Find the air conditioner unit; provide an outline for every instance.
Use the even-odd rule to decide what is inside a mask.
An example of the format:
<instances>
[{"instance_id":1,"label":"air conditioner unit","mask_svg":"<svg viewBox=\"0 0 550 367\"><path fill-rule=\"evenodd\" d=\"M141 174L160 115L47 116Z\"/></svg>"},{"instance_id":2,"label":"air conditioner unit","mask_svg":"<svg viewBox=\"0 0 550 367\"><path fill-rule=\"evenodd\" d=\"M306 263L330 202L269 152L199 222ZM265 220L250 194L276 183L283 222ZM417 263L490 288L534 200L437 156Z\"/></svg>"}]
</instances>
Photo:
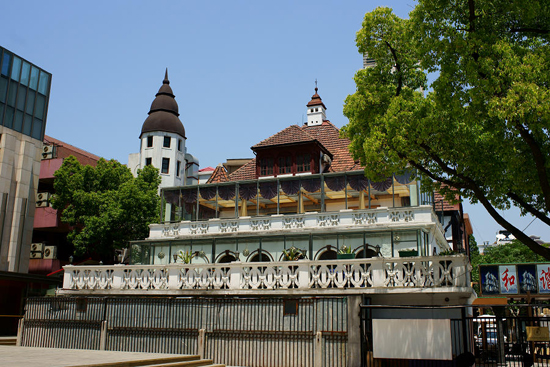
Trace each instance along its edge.
<instances>
[{"instance_id":1,"label":"air conditioner unit","mask_svg":"<svg viewBox=\"0 0 550 367\"><path fill-rule=\"evenodd\" d=\"M43 252L44 250L44 243L32 243L31 246L31 252Z\"/></svg>"},{"instance_id":2,"label":"air conditioner unit","mask_svg":"<svg viewBox=\"0 0 550 367\"><path fill-rule=\"evenodd\" d=\"M39 251L31 251L30 256L31 259L42 259L43 257L43 252Z\"/></svg>"},{"instance_id":3,"label":"air conditioner unit","mask_svg":"<svg viewBox=\"0 0 550 367\"><path fill-rule=\"evenodd\" d=\"M51 145L44 145L43 148L42 155L42 159L50 159L55 158L55 146Z\"/></svg>"},{"instance_id":4,"label":"air conditioner unit","mask_svg":"<svg viewBox=\"0 0 550 367\"><path fill-rule=\"evenodd\" d=\"M51 197L51 193L46 192L36 193L36 207L45 207L49 206L49 201Z\"/></svg>"},{"instance_id":5,"label":"air conditioner unit","mask_svg":"<svg viewBox=\"0 0 550 367\"><path fill-rule=\"evenodd\" d=\"M45 246L44 253L44 259L56 259L57 257L57 246Z\"/></svg>"}]
</instances>

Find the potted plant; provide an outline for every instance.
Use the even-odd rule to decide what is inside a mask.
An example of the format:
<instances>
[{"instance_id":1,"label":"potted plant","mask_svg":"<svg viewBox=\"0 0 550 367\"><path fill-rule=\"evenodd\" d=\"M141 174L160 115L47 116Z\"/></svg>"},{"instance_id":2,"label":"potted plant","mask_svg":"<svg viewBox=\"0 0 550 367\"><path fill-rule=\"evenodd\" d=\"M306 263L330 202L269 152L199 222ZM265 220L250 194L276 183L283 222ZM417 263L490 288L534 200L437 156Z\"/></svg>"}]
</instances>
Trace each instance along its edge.
<instances>
[{"instance_id":1,"label":"potted plant","mask_svg":"<svg viewBox=\"0 0 550 367\"><path fill-rule=\"evenodd\" d=\"M192 253L189 251L185 251L180 250L178 254L178 258L185 264L190 264L192 260L196 255L196 253Z\"/></svg>"},{"instance_id":2,"label":"potted plant","mask_svg":"<svg viewBox=\"0 0 550 367\"><path fill-rule=\"evenodd\" d=\"M293 246L287 250L283 250L283 261L296 261L302 258L304 258L303 252L299 249Z\"/></svg>"},{"instance_id":3,"label":"potted plant","mask_svg":"<svg viewBox=\"0 0 550 367\"><path fill-rule=\"evenodd\" d=\"M418 250L413 248L409 248L407 249L399 250L398 253L399 253L399 257L409 257L418 256Z\"/></svg>"},{"instance_id":4,"label":"potted plant","mask_svg":"<svg viewBox=\"0 0 550 367\"><path fill-rule=\"evenodd\" d=\"M354 259L355 257L355 255L350 247L343 245L338 251L337 255L337 259Z\"/></svg>"}]
</instances>

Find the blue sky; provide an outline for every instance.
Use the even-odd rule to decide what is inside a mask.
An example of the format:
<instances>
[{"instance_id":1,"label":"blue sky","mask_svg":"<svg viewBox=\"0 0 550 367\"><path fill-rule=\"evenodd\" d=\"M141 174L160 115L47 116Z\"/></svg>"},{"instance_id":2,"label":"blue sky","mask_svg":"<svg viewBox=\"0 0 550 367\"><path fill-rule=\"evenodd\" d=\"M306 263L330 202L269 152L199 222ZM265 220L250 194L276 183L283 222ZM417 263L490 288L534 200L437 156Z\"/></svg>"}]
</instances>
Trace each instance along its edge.
<instances>
[{"instance_id":1,"label":"blue sky","mask_svg":"<svg viewBox=\"0 0 550 367\"><path fill-rule=\"evenodd\" d=\"M139 132L162 81L166 67L180 111L180 117L186 129L188 152L199 158L201 167L215 166L229 158L252 157L251 146L285 127L302 122L317 79L320 94L327 108L327 118L340 128L347 121L341 112L345 98L355 90L353 75L362 65L362 58L355 45L355 32L360 29L363 15L377 6L388 6L404 18L414 6L414 1L242 1L155 1L127 0L65 1L3 1L0 27L1 45L53 74L46 133L97 155L127 163L128 154L139 151ZM465 204L465 211L470 214L477 242L494 241L499 226L481 207ZM550 229L537 220L525 231L550 241ZM532 218L520 218L516 210L502 213L522 230Z\"/></svg>"}]
</instances>

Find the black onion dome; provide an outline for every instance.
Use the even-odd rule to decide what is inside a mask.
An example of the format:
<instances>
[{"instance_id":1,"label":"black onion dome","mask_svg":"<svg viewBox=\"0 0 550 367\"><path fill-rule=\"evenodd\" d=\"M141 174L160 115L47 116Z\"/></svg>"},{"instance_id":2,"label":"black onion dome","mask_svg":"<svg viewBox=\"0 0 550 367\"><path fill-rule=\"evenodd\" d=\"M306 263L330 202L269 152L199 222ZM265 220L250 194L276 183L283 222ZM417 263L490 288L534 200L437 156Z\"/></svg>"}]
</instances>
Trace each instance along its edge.
<instances>
[{"instance_id":1,"label":"black onion dome","mask_svg":"<svg viewBox=\"0 0 550 367\"><path fill-rule=\"evenodd\" d=\"M166 132L175 133L185 138L185 130L183 125L179 118L179 109L175 97L169 84L167 69L163 83L150 107L149 115L143 124L141 132L140 139L142 134L149 132L155 132L159 131Z\"/></svg>"}]
</instances>

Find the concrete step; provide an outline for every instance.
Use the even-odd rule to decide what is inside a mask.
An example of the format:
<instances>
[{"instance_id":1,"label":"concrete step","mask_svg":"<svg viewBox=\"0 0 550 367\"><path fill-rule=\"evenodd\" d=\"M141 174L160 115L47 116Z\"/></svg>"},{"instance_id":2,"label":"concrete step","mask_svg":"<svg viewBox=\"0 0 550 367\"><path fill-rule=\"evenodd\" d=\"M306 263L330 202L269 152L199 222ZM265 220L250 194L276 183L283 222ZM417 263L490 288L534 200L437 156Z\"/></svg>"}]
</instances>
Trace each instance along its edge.
<instances>
[{"instance_id":1,"label":"concrete step","mask_svg":"<svg viewBox=\"0 0 550 367\"><path fill-rule=\"evenodd\" d=\"M212 360L208 359L199 359L199 356L195 355L187 355L185 356L164 357L158 358L151 358L140 360L112 362L97 364L91 364L79 366L80 367L225 367L225 365L218 364L214 365Z\"/></svg>"},{"instance_id":2,"label":"concrete step","mask_svg":"<svg viewBox=\"0 0 550 367\"><path fill-rule=\"evenodd\" d=\"M154 367L201 367L212 366L213 361L209 359L202 359L200 360L193 361L166 363L156 364L152 364L149 366Z\"/></svg>"},{"instance_id":3,"label":"concrete step","mask_svg":"<svg viewBox=\"0 0 550 367\"><path fill-rule=\"evenodd\" d=\"M159 366L163 364L181 363L192 362L199 362L201 358L197 355L182 355L180 356L166 357L150 358L140 359L125 361L109 362L94 364L89 364L78 366L81 367L136 367L155 366Z\"/></svg>"}]
</instances>

